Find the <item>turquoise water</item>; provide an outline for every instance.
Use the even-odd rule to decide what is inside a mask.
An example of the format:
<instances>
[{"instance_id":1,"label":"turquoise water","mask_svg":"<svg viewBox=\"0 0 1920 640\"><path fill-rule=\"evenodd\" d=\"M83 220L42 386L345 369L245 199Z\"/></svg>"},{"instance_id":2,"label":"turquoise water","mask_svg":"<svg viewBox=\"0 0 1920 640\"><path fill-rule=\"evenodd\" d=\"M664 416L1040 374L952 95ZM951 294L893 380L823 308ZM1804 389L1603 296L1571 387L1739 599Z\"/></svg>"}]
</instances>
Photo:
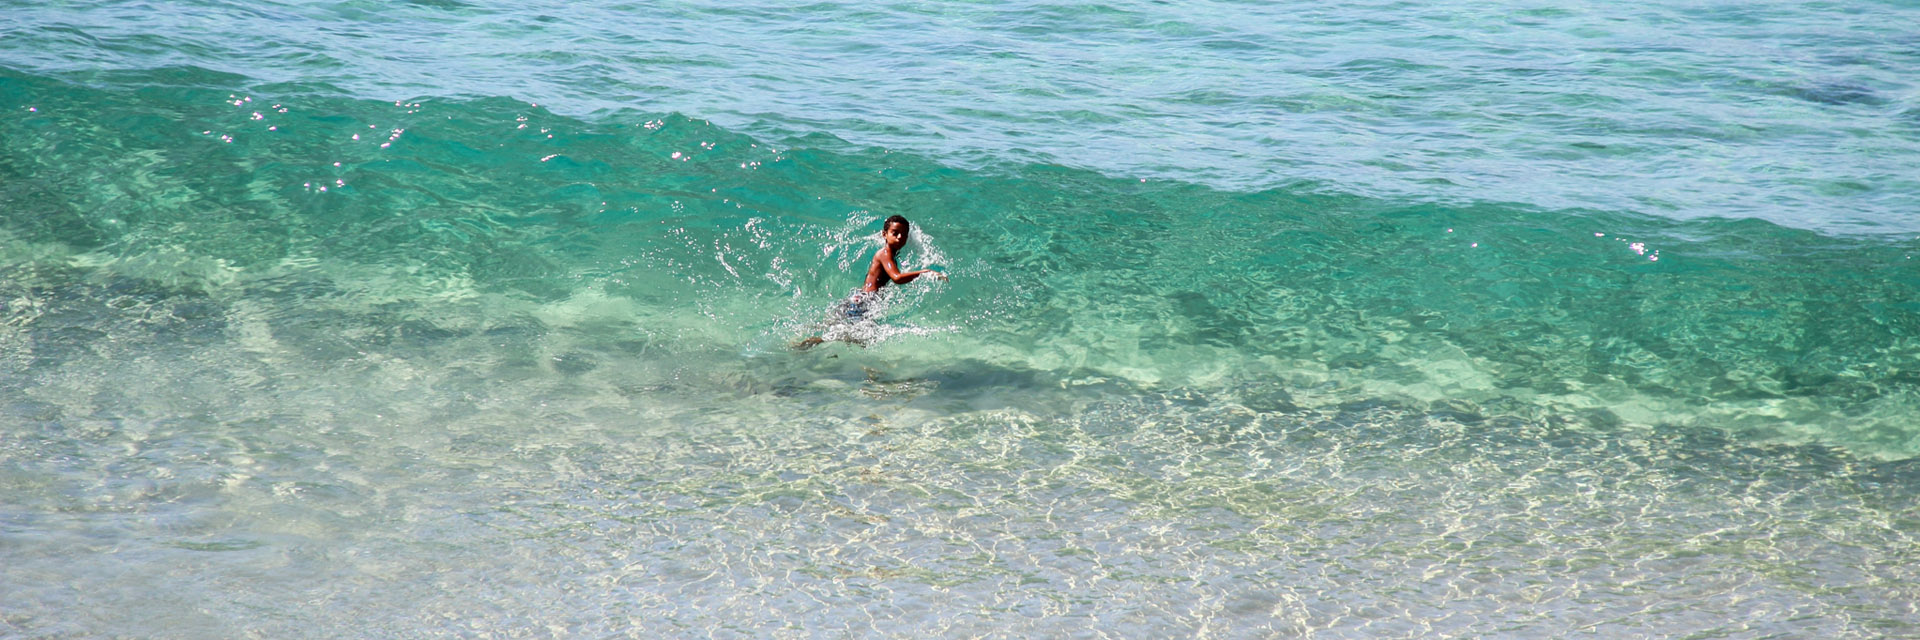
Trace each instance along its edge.
<instances>
[{"instance_id":1,"label":"turquoise water","mask_svg":"<svg viewBox=\"0 0 1920 640\"><path fill-rule=\"evenodd\" d=\"M0 4L0 609L0 637L1899 637L1920 634L1920 183L1919 11L1897 3L1608 6L982 3L770 6L232 2ZM898 287L869 345L790 351L861 278L885 216L915 220L905 266L943 265L953 279Z\"/></svg>"}]
</instances>

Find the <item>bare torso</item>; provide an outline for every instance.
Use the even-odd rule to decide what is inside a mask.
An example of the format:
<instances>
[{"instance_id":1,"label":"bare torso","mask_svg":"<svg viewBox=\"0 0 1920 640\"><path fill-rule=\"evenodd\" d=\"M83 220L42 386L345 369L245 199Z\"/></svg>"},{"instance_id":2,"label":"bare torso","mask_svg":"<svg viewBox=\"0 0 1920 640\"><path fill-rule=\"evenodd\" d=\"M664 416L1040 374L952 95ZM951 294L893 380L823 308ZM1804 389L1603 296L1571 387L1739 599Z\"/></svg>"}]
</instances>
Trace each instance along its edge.
<instances>
[{"instance_id":1,"label":"bare torso","mask_svg":"<svg viewBox=\"0 0 1920 640\"><path fill-rule=\"evenodd\" d=\"M888 267L895 267L890 270L897 274L898 269L894 261L894 253L892 247L882 245L870 264L868 272L862 290L868 292L875 292L890 282L894 274L890 273Z\"/></svg>"}]
</instances>

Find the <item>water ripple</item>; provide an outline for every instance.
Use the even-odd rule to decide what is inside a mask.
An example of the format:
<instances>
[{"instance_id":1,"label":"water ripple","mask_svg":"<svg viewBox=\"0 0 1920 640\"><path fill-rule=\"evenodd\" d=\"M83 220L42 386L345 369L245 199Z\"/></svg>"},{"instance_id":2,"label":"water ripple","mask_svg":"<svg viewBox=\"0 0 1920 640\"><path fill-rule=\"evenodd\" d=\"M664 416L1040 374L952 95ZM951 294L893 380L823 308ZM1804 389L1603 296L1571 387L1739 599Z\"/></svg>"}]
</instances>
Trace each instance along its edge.
<instances>
[{"instance_id":1,"label":"water ripple","mask_svg":"<svg viewBox=\"0 0 1920 640\"><path fill-rule=\"evenodd\" d=\"M1488 9L1469 2L1395 9L1390 20L1374 7L1129 3L1065 6L1035 3L927 8L819 3L792 8L683 4L668 8L423 3L379 8L303 4L258 8L211 3L192 18L149 16L141 3L106 3L23 14L23 25L0 50L10 64L40 71L122 70L186 64L249 75L257 83L324 81L375 100L418 95L514 95L576 113L625 108L695 114L770 140L827 130L857 144L876 144L974 164L1061 162L1115 174L1172 177L1243 190L1308 179L1334 181L1356 192L1399 198L1520 201L1544 207L1625 210L1677 218L1754 217L1793 227L1848 233L1915 232L1911 183L1920 143L1892 108L1913 85L1898 73L1914 56L1890 27L1913 18L1898 6L1757 5L1750 10L1647 7ZM1872 196L1819 186L1848 180L1876 185ZM1604 135L1604 154L1569 143L1569 136ZM1851 132L1870 132L1872 152L1847 147Z\"/></svg>"}]
</instances>

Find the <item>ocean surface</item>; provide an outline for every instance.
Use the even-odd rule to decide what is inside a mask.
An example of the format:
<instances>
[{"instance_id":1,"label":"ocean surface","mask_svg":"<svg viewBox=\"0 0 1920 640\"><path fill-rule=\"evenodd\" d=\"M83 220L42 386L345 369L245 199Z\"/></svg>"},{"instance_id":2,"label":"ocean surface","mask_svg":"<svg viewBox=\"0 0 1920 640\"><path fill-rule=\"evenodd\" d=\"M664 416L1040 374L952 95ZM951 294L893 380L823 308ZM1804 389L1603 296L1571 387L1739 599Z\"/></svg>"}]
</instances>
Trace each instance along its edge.
<instances>
[{"instance_id":1,"label":"ocean surface","mask_svg":"<svg viewBox=\"0 0 1920 640\"><path fill-rule=\"evenodd\" d=\"M1920 7L1910 2L1437 3L1151 2L708 3L129 1L0 1L0 638L971 638L1887 638L1920 636L1920 74ZM952 278L897 286L872 324L829 326L830 310L861 281L883 218L900 213L915 223L903 267L941 266ZM790 350L796 339L852 332L869 342Z\"/></svg>"}]
</instances>

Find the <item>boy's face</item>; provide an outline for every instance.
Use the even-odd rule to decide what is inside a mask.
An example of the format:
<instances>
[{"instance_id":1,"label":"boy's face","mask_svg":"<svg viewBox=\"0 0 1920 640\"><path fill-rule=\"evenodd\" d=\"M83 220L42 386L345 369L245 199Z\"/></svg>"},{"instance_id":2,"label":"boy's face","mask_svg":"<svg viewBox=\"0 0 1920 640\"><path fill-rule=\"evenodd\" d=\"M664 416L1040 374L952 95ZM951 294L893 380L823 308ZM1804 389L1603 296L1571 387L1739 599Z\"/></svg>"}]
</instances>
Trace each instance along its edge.
<instances>
[{"instance_id":1,"label":"boy's face","mask_svg":"<svg viewBox=\"0 0 1920 640\"><path fill-rule=\"evenodd\" d=\"M891 248L897 249L903 246L907 238L908 230L906 225L898 223L887 224L883 232L883 241Z\"/></svg>"}]
</instances>

